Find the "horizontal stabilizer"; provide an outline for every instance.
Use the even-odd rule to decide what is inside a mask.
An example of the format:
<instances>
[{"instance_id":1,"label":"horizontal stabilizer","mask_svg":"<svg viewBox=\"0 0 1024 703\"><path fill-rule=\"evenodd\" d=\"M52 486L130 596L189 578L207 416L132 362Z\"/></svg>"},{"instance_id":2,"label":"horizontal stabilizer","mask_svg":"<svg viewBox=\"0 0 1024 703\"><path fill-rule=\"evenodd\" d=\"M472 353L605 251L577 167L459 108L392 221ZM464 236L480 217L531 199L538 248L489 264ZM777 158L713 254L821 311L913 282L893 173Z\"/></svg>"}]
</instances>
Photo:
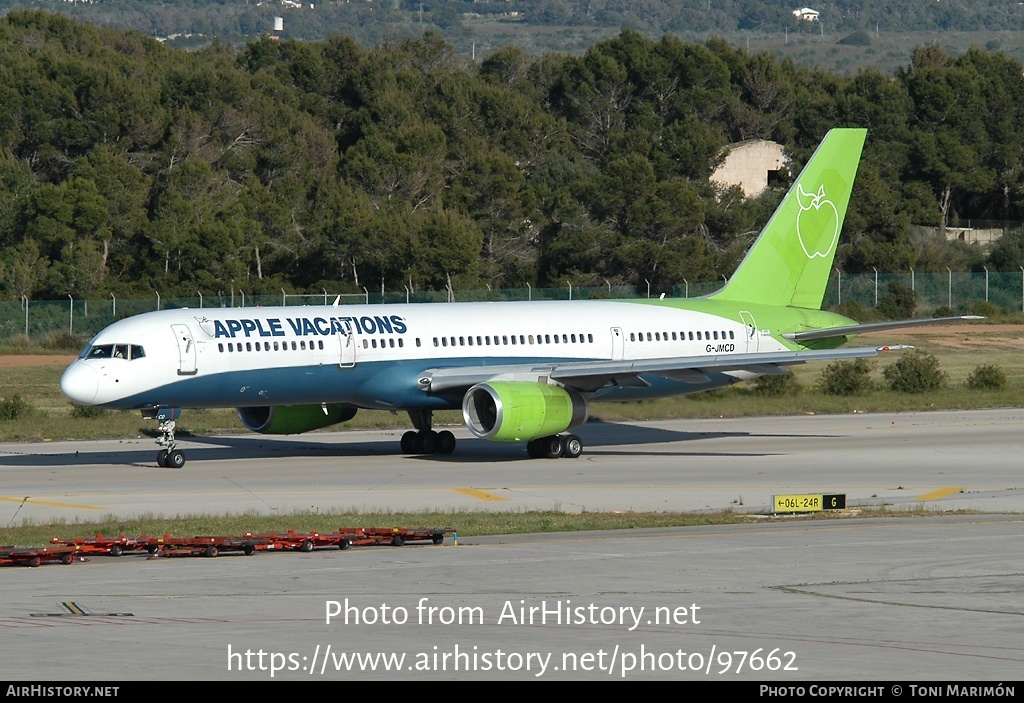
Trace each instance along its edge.
<instances>
[{"instance_id":1,"label":"horizontal stabilizer","mask_svg":"<svg viewBox=\"0 0 1024 703\"><path fill-rule=\"evenodd\" d=\"M951 317L915 319L861 324L801 332L785 333L781 335L785 339L798 342L809 340L851 336L868 332L940 324L947 324L953 322L985 319L981 316L968 315Z\"/></svg>"}]
</instances>

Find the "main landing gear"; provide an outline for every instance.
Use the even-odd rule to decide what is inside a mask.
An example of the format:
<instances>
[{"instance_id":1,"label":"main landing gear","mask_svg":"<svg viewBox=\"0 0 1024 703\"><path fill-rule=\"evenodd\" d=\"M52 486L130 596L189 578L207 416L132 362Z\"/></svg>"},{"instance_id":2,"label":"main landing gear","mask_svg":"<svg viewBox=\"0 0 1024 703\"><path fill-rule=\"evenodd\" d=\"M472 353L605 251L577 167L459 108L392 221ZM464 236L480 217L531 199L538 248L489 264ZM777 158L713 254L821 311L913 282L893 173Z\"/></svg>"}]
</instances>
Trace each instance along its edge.
<instances>
[{"instance_id":1,"label":"main landing gear","mask_svg":"<svg viewBox=\"0 0 1024 703\"><path fill-rule=\"evenodd\" d=\"M410 410L408 413L416 431L408 431L401 437L401 451L406 454L450 454L454 451L456 444L456 439L453 433L447 430L437 432L431 429L432 419L432 410Z\"/></svg>"},{"instance_id":2,"label":"main landing gear","mask_svg":"<svg viewBox=\"0 0 1024 703\"><path fill-rule=\"evenodd\" d=\"M532 458L548 458L553 459L562 457L569 458L577 458L582 454L583 446L581 439L577 435L569 434L567 435L555 435L534 439L527 443L527 453Z\"/></svg>"}]
</instances>

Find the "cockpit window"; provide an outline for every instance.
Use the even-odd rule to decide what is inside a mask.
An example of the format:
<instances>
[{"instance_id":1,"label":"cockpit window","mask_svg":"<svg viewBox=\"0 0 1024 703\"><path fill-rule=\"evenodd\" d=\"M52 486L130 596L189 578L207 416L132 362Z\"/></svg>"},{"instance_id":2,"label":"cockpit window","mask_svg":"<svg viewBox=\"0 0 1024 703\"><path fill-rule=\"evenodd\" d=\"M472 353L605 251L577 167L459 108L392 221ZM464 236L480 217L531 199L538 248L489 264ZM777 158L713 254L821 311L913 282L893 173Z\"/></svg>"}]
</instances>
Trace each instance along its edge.
<instances>
[{"instance_id":1,"label":"cockpit window","mask_svg":"<svg viewBox=\"0 0 1024 703\"><path fill-rule=\"evenodd\" d=\"M113 353L113 345L93 345L89 351L87 358L92 359L108 359L112 357Z\"/></svg>"},{"instance_id":2,"label":"cockpit window","mask_svg":"<svg viewBox=\"0 0 1024 703\"><path fill-rule=\"evenodd\" d=\"M81 358L90 359L122 359L126 360L137 359L145 357L144 347L138 345L120 344L110 344L106 345L92 345L85 350Z\"/></svg>"}]
</instances>

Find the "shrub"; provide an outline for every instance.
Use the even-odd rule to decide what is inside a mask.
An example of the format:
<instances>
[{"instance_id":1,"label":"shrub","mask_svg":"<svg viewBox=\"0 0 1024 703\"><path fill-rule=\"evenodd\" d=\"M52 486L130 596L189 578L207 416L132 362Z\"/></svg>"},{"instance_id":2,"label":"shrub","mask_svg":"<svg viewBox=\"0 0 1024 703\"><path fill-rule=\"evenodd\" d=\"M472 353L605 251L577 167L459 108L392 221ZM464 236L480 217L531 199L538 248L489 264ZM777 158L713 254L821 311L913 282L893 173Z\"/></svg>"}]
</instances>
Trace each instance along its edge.
<instances>
[{"instance_id":1,"label":"shrub","mask_svg":"<svg viewBox=\"0 0 1024 703\"><path fill-rule=\"evenodd\" d=\"M971 308L971 313L975 315L991 318L999 316L1003 311L998 306L991 302L982 300L974 303Z\"/></svg>"},{"instance_id":2,"label":"shrub","mask_svg":"<svg viewBox=\"0 0 1024 703\"><path fill-rule=\"evenodd\" d=\"M46 349L62 351L72 351L76 352L80 351L83 346L81 338L70 332L63 331L61 332L51 332L44 334L40 342L40 346Z\"/></svg>"},{"instance_id":3,"label":"shrub","mask_svg":"<svg viewBox=\"0 0 1024 703\"><path fill-rule=\"evenodd\" d=\"M968 377L966 381L966 386L973 390L996 390L1005 387L1007 383L1007 379L1006 375L1000 367L996 365L978 365Z\"/></svg>"},{"instance_id":4,"label":"shrub","mask_svg":"<svg viewBox=\"0 0 1024 703\"><path fill-rule=\"evenodd\" d=\"M106 414L107 411L101 408L79 405L72 403L70 415L73 418L87 419L100 417Z\"/></svg>"},{"instance_id":5,"label":"shrub","mask_svg":"<svg viewBox=\"0 0 1024 703\"><path fill-rule=\"evenodd\" d=\"M779 396L797 393L800 389L791 371L785 370L785 374L773 375L762 375L753 380L753 392L758 395L769 396Z\"/></svg>"},{"instance_id":6,"label":"shrub","mask_svg":"<svg viewBox=\"0 0 1024 703\"><path fill-rule=\"evenodd\" d=\"M820 379L822 392L829 395L845 396L862 394L873 390L874 384L870 377L874 365L863 357L853 360L836 360L824 368Z\"/></svg>"},{"instance_id":7,"label":"shrub","mask_svg":"<svg viewBox=\"0 0 1024 703\"><path fill-rule=\"evenodd\" d=\"M944 305L937 307L932 316L934 318L941 318L954 316L956 314L954 310L948 306Z\"/></svg>"},{"instance_id":8,"label":"shrub","mask_svg":"<svg viewBox=\"0 0 1024 703\"><path fill-rule=\"evenodd\" d=\"M891 281L889 285L889 293L879 300L878 309L887 319L896 320L913 318L917 302L917 295L916 291L907 287L898 281Z\"/></svg>"},{"instance_id":9,"label":"shrub","mask_svg":"<svg viewBox=\"0 0 1024 703\"><path fill-rule=\"evenodd\" d=\"M0 398L0 420L15 420L29 416L33 413L34 409L20 394L16 394L7 398Z\"/></svg>"},{"instance_id":10,"label":"shrub","mask_svg":"<svg viewBox=\"0 0 1024 703\"><path fill-rule=\"evenodd\" d=\"M858 30L840 39L837 43L842 45L853 46L870 46L872 42L870 34L867 32L862 30Z\"/></svg>"},{"instance_id":11,"label":"shrub","mask_svg":"<svg viewBox=\"0 0 1024 703\"><path fill-rule=\"evenodd\" d=\"M886 367L883 371L883 375L889 383L891 390L909 393L921 393L941 389L948 375L940 369L938 359L933 355L918 350L904 355L894 363Z\"/></svg>"}]
</instances>

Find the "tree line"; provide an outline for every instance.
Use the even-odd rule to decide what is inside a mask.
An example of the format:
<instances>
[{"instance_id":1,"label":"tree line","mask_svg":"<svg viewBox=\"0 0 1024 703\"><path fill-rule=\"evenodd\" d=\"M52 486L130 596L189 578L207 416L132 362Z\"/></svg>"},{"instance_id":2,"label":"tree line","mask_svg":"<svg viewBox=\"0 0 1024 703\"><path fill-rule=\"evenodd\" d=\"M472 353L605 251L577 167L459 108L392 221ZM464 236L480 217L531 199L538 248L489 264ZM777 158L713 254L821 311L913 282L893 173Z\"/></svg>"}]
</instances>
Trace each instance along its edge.
<instances>
[{"instance_id":1,"label":"tree line","mask_svg":"<svg viewBox=\"0 0 1024 703\"><path fill-rule=\"evenodd\" d=\"M698 45L667 35L656 41L629 30L578 55L551 53L536 57L510 45L472 63L437 34L384 42L370 50L341 35L317 42L258 40L237 48L221 41L195 53L173 49L135 32L96 27L37 11L9 13L0 23L0 294L7 298L142 297L157 289L169 296L242 287L249 292L467 288L651 283L656 287L728 276L781 197L785 184L751 200L708 179L730 143L762 137L784 143L798 170L830 127L867 126L869 134L837 262L844 271L1015 269L1024 262L1022 236L1007 236L987 255L972 247L914 233L914 223L942 228L968 218L1024 220L1024 72L1019 61L978 49L950 57L938 46L918 47L908 65L893 75L867 71L848 77L805 69L713 39Z\"/></svg>"}]
</instances>

